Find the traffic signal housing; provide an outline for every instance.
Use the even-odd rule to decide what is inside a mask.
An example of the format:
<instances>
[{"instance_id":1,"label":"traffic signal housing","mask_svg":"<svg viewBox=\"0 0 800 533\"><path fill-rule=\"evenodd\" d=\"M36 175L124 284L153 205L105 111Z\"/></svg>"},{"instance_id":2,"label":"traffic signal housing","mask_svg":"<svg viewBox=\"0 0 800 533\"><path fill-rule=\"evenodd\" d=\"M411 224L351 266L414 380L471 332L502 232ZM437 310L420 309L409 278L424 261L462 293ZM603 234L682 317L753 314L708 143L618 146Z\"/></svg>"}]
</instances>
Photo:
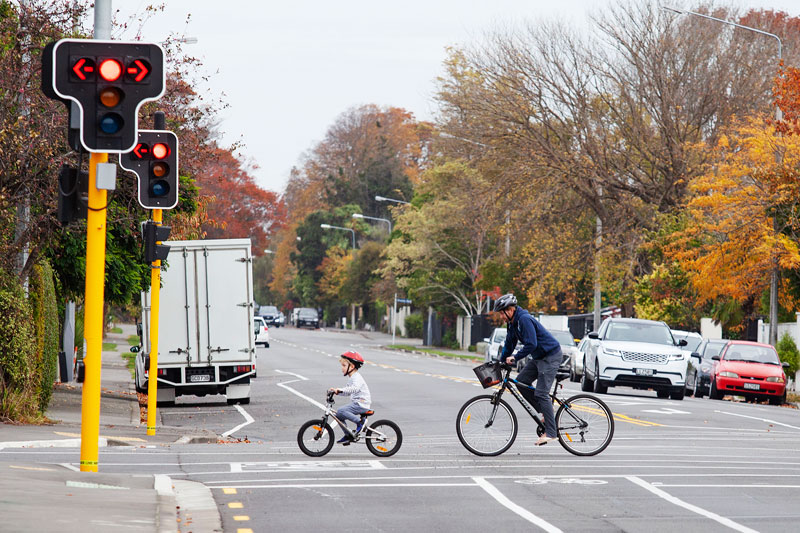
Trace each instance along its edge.
<instances>
[{"instance_id":1,"label":"traffic signal housing","mask_svg":"<svg viewBox=\"0 0 800 533\"><path fill-rule=\"evenodd\" d=\"M164 130L140 130L137 143L132 151L120 155L120 165L123 169L136 173L138 177L138 200L143 207L149 209L170 209L176 207L178 200L178 140L176 135L172 132Z\"/></svg>"},{"instance_id":2,"label":"traffic signal housing","mask_svg":"<svg viewBox=\"0 0 800 533\"><path fill-rule=\"evenodd\" d=\"M157 99L163 94L165 86L165 73L163 65L163 50L159 45L150 43L70 39L63 39L45 47L42 63L42 85L46 95L64 102L75 101L80 109L80 142L88 152L124 153L134 148L138 131L138 110L144 102Z\"/></svg>"},{"instance_id":3,"label":"traffic signal housing","mask_svg":"<svg viewBox=\"0 0 800 533\"><path fill-rule=\"evenodd\" d=\"M152 263L158 260L163 261L168 257L170 246L157 243L167 241L172 227L158 224L152 221L145 221L143 229L144 251L145 263Z\"/></svg>"}]
</instances>

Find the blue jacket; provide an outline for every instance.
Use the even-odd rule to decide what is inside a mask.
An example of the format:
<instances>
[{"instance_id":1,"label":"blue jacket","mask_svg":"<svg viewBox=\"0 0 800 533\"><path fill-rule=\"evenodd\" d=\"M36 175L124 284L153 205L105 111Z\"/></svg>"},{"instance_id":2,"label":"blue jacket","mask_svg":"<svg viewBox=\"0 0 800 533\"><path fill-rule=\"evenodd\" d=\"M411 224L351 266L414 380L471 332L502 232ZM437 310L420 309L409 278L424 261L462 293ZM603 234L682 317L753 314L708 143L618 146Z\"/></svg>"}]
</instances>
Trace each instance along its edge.
<instances>
[{"instance_id":1,"label":"blue jacket","mask_svg":"<svg viewBox=\"0 0 800 533\"><path fill-rule=\"evenodd\" d=\"M502 357L502 361L512 354L518 342L522 343L522 347L514 357L517 361L531 354L534 359L541 359L560 349L560 344L546 329L523 308L517 307L513 318L508 328Z\"/></svg>"}]
</instances>

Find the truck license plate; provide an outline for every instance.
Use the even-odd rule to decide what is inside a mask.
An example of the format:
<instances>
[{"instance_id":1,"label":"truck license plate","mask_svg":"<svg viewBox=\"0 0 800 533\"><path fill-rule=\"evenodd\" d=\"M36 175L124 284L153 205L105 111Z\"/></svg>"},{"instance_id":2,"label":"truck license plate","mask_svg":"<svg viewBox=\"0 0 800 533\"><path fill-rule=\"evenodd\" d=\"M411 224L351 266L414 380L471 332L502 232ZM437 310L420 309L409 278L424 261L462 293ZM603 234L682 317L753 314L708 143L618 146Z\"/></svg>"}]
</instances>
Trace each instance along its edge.
<instances>
[{"instance_id":1,"label":"truck license plate","mask_svg":"<svg viewBox=\"0 0 800 533\"><path fill-rule=\"evenodd\" d=\"M645 368L636 368L635 371L636 375L643 376L652 376L654 373L653 369Z\"/></svg>"},{"instance_id":2,"label":"truck license plate","mask_svg":"<svg viewBox=\"0 0 800 533\"><path fill-rule=\"evenodd\" d=\"M211 376L206 374L195 374L197 375L193 375L189 376L189 381L192 382L210 382L211 380Z\"/></svg>"},{"instance_id":3,"label":"truck license plate","mask_svg":"<svg viewBox=\"0 0 800 533\"><path fill-rule=\"evenodd\" d=\"M760 385L756 383L744 383L742 388L753 390L760 390Z\"/></svg>"}]
</instances>

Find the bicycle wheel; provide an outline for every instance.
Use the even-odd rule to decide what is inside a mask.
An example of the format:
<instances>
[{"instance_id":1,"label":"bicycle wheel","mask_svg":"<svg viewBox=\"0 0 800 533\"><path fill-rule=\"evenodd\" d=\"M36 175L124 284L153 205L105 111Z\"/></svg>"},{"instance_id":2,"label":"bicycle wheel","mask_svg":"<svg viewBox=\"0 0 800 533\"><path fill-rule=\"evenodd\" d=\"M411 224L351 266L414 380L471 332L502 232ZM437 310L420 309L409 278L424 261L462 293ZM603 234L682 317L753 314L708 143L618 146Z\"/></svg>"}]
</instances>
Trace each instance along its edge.
<instances>
[{"instance_id":1,"label":"bicycle wheel","mask_svg":"<svg viewBox=\"0 0 800 533\"><path fill-rule=\"evenodd\" d=\"M297 441L301 451L307 455L313 457L318 457L323 456L329 452L334 444L334 431L328 423L323 423L322 419L308 421L301 426L297 436Z\"/></svg>"},{"instance_id":2,"label":"bicycle wheel","mask_svg":"<svg viewBox=\"0 0 800 533\"><path fill-rule=\"evenodd\" d=\"M560 406L556 414L556 423L558 430L558 439L562 446L572 454L580 456L592 456L601 452L608 446L612 439L614 431L614 422L612 412L604 402L588 394L579 394L570 398Z\"/></svg>"},{"instance_id":3,"label":"bicycle wheel","mask_svg":"<svg viewBox=\"0 0 800 533\"><path fill-rule=\"evenodd\" d=\"M387 420L381 420L369 425L365 438L366 445L370 452L379 457L388 457L393 455L399 450L402 443L402 434L398 425L391 421Z\"/></svg>"},{"instance_id":4,"label":"bicycle wheel","mask_svg":"<svg viewBox=\"0 0 800 533\"><path fill-rule=\"evenodd\" d=\"M458 437L463 446L472 453L481 456L498 456L510 448L514 442L518 431L518 427L516 415L506 401L500 399L495 407L492 395L480 395L469 400L463 405L458 414L456 429Z\"/></svg>"}]
</instances>

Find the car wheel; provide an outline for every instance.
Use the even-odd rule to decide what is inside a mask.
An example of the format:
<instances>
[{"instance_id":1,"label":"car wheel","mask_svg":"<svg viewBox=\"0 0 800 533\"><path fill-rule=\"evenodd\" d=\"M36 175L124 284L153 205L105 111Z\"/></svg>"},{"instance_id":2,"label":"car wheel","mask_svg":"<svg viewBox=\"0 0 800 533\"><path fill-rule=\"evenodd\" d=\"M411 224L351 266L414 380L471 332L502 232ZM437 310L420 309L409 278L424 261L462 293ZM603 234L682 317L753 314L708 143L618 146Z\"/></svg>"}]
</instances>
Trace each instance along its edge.
<instances>
[{"instance_id":1,"label":"car wheel","mask_svg":"<svg viewBox=\"0 0 800 533\"><path fill-rule=\"evenodd\" d=\"M670 394L668 390L657 390L656 393L658 398L663 399L667 399L670 395Z\"/></svg>"},{"instance_id":2,"label":"car wheel","mask_svg":"<svg viewBox=\"0 0 800 533\"><path fill-rule=\"evenodd\" d=\"M774 397L770 397L769 400L769 404L772 405L776 405L780 406L786 402L786 392L784 392L783 396Z\"/></svg>"},{"instance_id":3,"label":"car wheel","mask_svg":"<svg viewBox=\"0 0 800 533\"><path fill-rule=\"evenodd\" d=\"M588 375L586 371L586 362L584 358L584 371L581 377L581 390L585 392L591 392L593 388L592 382L589 381Z\"/></svg>"},{"instance_id":4,"label":"car wheel","mask_svg":"<svg viewBox=\"0 0 800 533\"><path fill-rule=\"evenodd\" d=\"M695 395L696 394L697 384L697 375L695 374L691 387L687 388L685 391L685 395L690 397Z\"/></svg>"},{"instance_id":5,"label":"car wheel","mask_svg":"<svg viewBox=\"0 0 800 533\"><path fill-rule=\"evenodd\" d=\"M595 361L595 374L593 382L593 392L599 394L603 394L607 393L607 386L603 385L601 382L599 374L599 362Z\"/></svg>"},{"instance_id":6,"label":"car wheel","mask_svg":"<svg viewBox=\"0 0 800 533\"><path fill-rule=\"evenodd\" d=\"M670 393L670 398L673 400L683 400L684 398L685 392L685 388L683 387L678 388L680 389L675 390Z\"/></svg>"},{"instance_id":7,"label":"car wheel","mask_svg":"<svg viewBox=\"0 0 800 533\"><path fill-rule=\"evenodd\" d=\"M702 387L698 383L700 380L699 376L695 376L694 386L693 393L694 397L698 398L702 398L704 396L704 392Z\"/></svg>"},{"instance_id":8,"label":"car wheel","mask_svg":"<svg viewBox=\"0 0 800 533\"><path fill-rule=\"evenodd\" d=\"M723 396L718 390L716 385L716 381L714 378L711 382L709 394L709 398L712 399L716 400L720 400L724 397Z\"/></svg>"}]
</instances>

